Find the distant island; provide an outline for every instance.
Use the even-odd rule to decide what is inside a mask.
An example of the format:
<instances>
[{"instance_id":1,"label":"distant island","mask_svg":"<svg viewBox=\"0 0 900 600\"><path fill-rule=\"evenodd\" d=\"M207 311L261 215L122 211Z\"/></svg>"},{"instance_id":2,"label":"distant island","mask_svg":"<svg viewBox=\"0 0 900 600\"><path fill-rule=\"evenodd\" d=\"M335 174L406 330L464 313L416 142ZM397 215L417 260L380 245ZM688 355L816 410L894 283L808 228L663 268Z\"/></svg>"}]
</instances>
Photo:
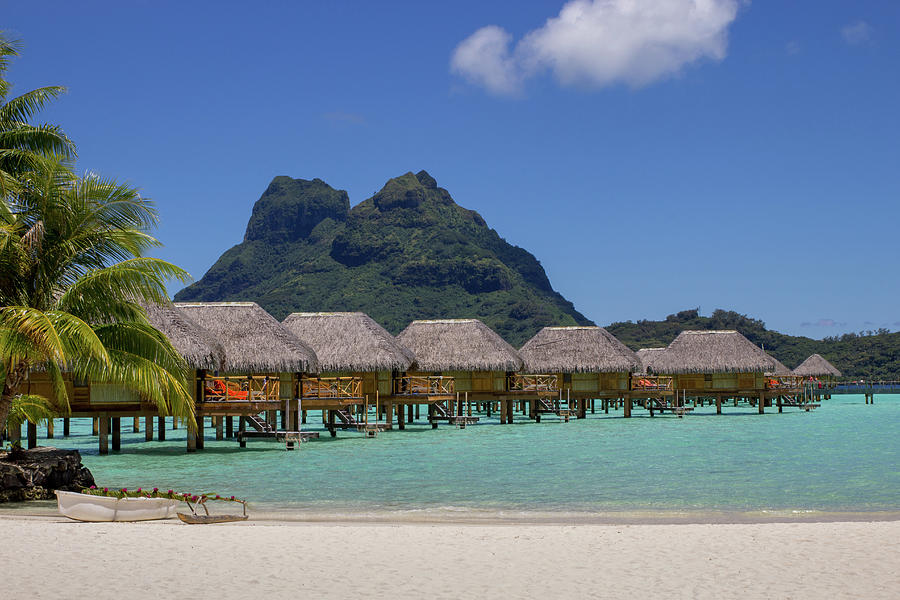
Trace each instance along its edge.
<instances>
[{"instance_id":1,"label":"distant island","mask_svg":"<svg viewBox=\"0 0 900 600\"><path fill-rule=\"evenodd\" d=\"M295 311L363 311L395 335L414 319L477 317L518 348L544 326L594 325L568 300L554 290L540 262L526 250L509 244L476 212L462 207L425 171L392 177L377 194L351 208L348 195L319 179L307 180L276 176L254 206L243 241L225 252L201 279L175 295L176 301L255 301L280 320ZM736 329L791 368L810 355L817 352L841 368L845 376L884 380L900 374L900 334L881 331L816 340L767 330L763 321L720 308L706 318L694 309L678 312L661 321L618 322L606 328L632 349L665 346L685 329Z\"/></svg>"}]
</instances>

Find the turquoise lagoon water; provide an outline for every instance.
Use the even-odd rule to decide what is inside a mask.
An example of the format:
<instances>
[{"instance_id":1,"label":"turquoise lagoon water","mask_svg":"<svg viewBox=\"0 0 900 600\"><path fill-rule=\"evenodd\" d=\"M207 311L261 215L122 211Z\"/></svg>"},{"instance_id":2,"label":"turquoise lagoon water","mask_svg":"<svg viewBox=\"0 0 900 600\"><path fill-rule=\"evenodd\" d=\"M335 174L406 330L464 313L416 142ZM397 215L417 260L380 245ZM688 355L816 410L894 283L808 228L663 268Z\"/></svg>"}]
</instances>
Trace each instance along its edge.
<instances>
[{"instance_id":1,"label":"turquoise lagoon water","mask_svg":"<svg viewBox=\"0 0 900 600\"><path fill-rule=\"evenodd\" d=\"M242 450L235 441L213 441L208 427L205 451L185 454L185 431L167 429L167 442L144 442L144 434L122 433L122 452L98 457L97 439L89 435L90 420L73 420L71 437L39 442L80 450L100 486L208 491L247 498L258 511L280 513L364 515L384 512L414 514L418 511L460 514L702 512L759 513L900 511L900 397L880 396L874 406L864 404L863 396L837 396L809 414L794 409L758 415L754 407L725 407L725 415L716 416L712 407L701 408L682 419L667 415L651 418L640 409L631 420L600 412L565 424L551 417L538 424L526 421L500 427L493 418L462 430L442 424L436 432L424 421L368 439L355 432L340 432L334 440L326 434L290 453L275 441L252 441Z\"/></svg>"}]
</instances>

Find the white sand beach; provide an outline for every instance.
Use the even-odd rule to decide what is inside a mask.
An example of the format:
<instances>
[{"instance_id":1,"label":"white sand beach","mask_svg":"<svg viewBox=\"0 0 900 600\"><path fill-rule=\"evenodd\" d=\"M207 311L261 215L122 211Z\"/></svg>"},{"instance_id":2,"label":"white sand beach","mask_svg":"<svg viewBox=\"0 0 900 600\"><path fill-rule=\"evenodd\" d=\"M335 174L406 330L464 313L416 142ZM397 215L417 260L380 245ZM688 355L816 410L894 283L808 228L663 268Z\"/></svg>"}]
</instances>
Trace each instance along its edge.
<instances>
[{"instance_id":1,"label":"white sand beach","mask_svg":"<svg viewBox=\"0 0 900 600\"><path fill-rule=\"evenodd\" d=\"M900 521L744 524L514 525L257 522L211 526L187 526L177 521L87 524L57 518L0 516L0 562L3 566L4 589L11 597L56 599L87 595L93 598L215 597L222 600L302 597L339 598L893 598L900 597Z\"/></svg>"}]
</instances>

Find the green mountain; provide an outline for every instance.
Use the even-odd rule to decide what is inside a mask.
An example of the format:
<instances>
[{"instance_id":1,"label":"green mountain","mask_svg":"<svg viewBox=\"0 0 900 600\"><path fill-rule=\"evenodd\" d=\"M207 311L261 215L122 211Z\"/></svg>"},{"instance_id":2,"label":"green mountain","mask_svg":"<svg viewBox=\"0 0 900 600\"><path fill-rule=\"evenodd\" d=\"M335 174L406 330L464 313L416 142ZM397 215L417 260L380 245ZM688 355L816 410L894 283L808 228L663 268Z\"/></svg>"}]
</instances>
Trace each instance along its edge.
<instances>
[{"instance_id":1,"label":"green mountain","mask_svg":"<svg viewBox=\"0 0 900 600\"><path fill-rule=\"evenodd\" d=\"M617 322L605 327L614 335L632 349L667 346L682 330L707 329L736 329L790 368L796 367L811 354L818 353L840 369L844 377L872 379L895 379L900 372L900 333L890 333L885 330L859 335L852 333L820 340L799 336L792 336L768 330L763 322L732 311L716 310L708 317L699 316L699 308L671 314L662 321Z\"/></svg>"},{"instance_id":2,"label":"green mountain","mask_svg":"<svg viewBox=\"0 0 900 600\"><path fill-rule=\"evenodd\" d=\"M254 206L243 242L224 253L203 278L176 294L176 301L254 300L280 320L293 311L364 311L396 335L412 320L424 318L479 318L517 347L546 325L592 324L563 297L553 290L541 264L528 251L505 242L477 212L460 207L425 170L390 179L376 195L351 208L347 193L316 179L309 181L281 176L275 178Z\"/></svg>"}]
</instances>

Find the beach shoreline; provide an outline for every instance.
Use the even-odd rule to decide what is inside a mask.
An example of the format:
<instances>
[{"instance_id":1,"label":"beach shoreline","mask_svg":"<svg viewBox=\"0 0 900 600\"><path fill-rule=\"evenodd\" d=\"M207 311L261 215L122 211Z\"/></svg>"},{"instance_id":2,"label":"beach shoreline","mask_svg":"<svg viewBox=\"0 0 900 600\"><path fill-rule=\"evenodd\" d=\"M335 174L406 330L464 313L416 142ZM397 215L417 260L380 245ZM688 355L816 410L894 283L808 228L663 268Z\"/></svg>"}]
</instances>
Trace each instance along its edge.
<instances>
[{"instance_id":1,"label":"beach shoreline","mask_svg":"<svg viewBox=\"0 0 900 600\"><path fill-rule=\"evenodd\" d=\"M0 514L0 539L20 541L0 546L0 558L9 574L5 587L33 598L65 598L77 586L88 585L94 598L157 597L162 590L207 592L223 599L266 595L277 598L309 592L323 598L370 597L399 598L532 598L537 597L692 598L893 598L900 587L900 521L758 523L754 524L518 524L256 521L207 527L187 526L176 520L136 523L79 523L57 516L13 516Z\"/></svg>"},{"instance_id":2,"label":"beach shoreline","mask_svg":"<svg viewBox=\"0 0 900 600\"><path fill-rule=\"evenodd\" d=\"M362 511L355 511L300 508L286 509L274 509L249 503L248 507L252 517L252 522L289 525L314 524L318 525L373 524L400 525L484 525L493 526L516 525L554 526L599 525L693 525L793 523L887 522L900 520L900 511L830 511L795 509L742 511L708 510L679 511L673 510L610 511L600 512L512 510L480 509L456 507ZM54 500L0 505L0 519L60 519Z\"/></svg>"}]
</instances>

